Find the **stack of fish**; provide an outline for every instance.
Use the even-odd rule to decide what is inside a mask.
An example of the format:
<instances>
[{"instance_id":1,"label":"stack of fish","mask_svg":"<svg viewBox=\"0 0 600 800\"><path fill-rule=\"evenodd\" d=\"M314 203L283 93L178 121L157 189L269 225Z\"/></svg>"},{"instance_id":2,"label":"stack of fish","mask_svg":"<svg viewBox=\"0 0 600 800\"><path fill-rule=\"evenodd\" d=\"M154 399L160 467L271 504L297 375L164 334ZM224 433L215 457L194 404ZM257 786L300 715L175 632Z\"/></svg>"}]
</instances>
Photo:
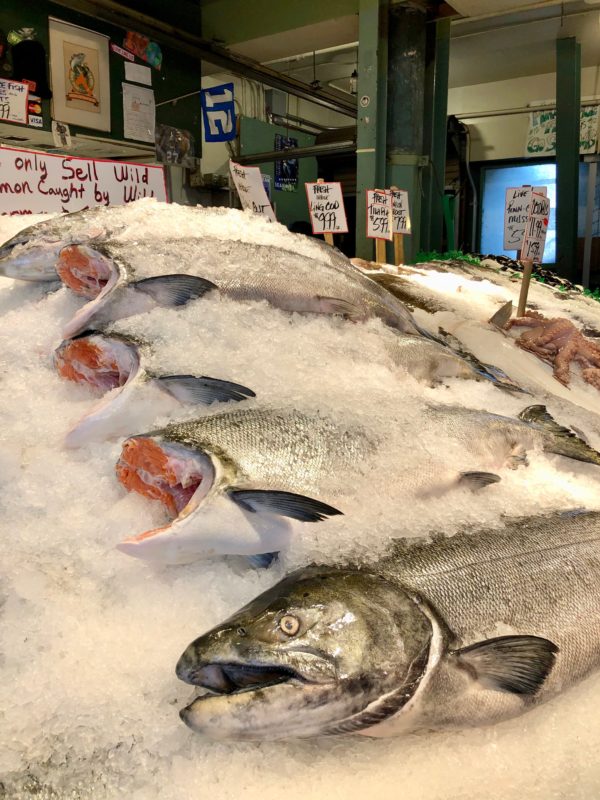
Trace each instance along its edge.
<instances>
[{"instance_id":1,"label":"stack of fish","mask_svg":"<svg viewBox=\"0 0 600 800\"><path fill-rule=\"evenodd\" d=\"M138 558L173 565L221 555L244 555L255 565L268 566L304 523L324 524L349 513L348 486L375 468L382 453L393 457L397 440L374 437L356 413L350 426L312 408L291 408L249 386L224 363L220 375L204 376L202 364L190 363L175 373L160 352L166 343L130 333L126 320L162 306L193 336L193 319L183 311L214 296L236 303L261 302L289 314L326 315L357 323L381 321L381 356L397 365L398 373L435 386L456 378L490 382L501 391L524 393L507 375L424 330L396 296L366 276L335 249L296 235L270 242L262 219L254 222L264 235L260 242L211 236L211 223L222 211L139 202L128 208L96 209L60 217L25 230L0 248L0 274L17 279L61 284L86 301L65 325L52 359L59 375L105 395L66 436L66 447L79 447L107 437L125 436L115 475L125 489L162 502L171 521L156 529L134 533L117 548ZM203 690L180 714L188 726L214 738L266 739L352 733L381 737L411 730L485 724L520 714L581 679L600 665L600 626L595 622L600 606L599 514L585 512L509 521L499 531L471 530L447 539L404 540L401 527L391 553L378 563L312 566L289 575L221 625L193 642L178 660L177 676ZM467 487L477 492L501 480L502 469L526 469L528 456L540 450L600 467L600 454L578 433L559 425L541 404L532 403L515 418L427 401L421 409L422 423L441 450L458 445L472 460L443 473L435 456L424 446L417 471L403 470L400 458L393 478L425 498ZM154 416L172 416L168 425L147 431L135 405L142 387L155 389ZM131 230L136 213L153 222L156 234L138 242ZM195 406L239 402L235 409L198 414ZM176 221L193 219L198 233L180 237ZM408 428L403 438L419 452L419 441ZM571 623L585 606L588 624ZM492 636L500 623L508 635ZM368 495L352 498L366 504Z\"/></svg>"}]
</instances>

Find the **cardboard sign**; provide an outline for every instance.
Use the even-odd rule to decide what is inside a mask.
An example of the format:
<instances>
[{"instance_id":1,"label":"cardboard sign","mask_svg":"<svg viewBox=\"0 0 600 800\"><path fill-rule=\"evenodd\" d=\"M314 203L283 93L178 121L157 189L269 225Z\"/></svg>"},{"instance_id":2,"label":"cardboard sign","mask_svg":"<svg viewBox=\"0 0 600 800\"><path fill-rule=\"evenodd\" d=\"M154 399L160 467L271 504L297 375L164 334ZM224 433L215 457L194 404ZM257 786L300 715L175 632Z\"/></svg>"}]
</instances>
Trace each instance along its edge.
<instances>
[{"instance_id":1,"label":"cardboard sign","mask_svg":"<svg viewBox=\"0 0 600 800\"><path fill-rule=\"evenodd\" d=\"M505 201L504 226L504 250L519 250L522 246L523 236L528 218L532 192L536 192L545 196L547 192L546 187L538 187L523 186L506 188Z\"/></svg>"},{"instance_id":2,"label":"cardboard sign","mask_svg":"<svg viewBox=\"0 0 600 800\"><path fill-rule=\"evenodd\" d=\"M550 200L542 194L533 192L531 196L530 212L526 226L521 249L521 259L531 259L535 263L539 264L542 262L550 212Z\"/></svg>"},{"instance_id":3,"label":"cardboard sign","mask_svg":"<svg viewBox=\"0 0 600 800\"><path fill-rule=\"evenodd\" d=\"M374 189L366 191L367 218L367 238L383 239L390 241L393 239L393 211L392 196L390 191Z\"/></svg>"},{"instance_id":4,"label":"cardboard sign","mask_svg":"<svg viewBox=\"0 0 600 800\"><path fill-rule=\"evenodd\" d=\"M85 159L10 148L0 148L0 214L26 214L71 212L94 206L124 204L145 197L154 197L164 202L167 198L163 167L104 160Z\"/></svg>"},{"instance_id":5,"label":"cardboard sign","mask_svg":"<svg viewBox=\"0 0 600 800\"><path fill-rule=\"evenodd\" d=\"M393 234L410 234L411 230L411 225L409 207L408 192L404 190L391 190L393 205Z\"/></svg>"},{"instance_id":6,"label":"cardboard sign","mask_svg":"<svg viewBox=\"0 0 600 800\"><path fill-rule=\"evenodd\" d=\"M29 88L27 84L23 82L19 82L0 78L0 121L6 121L24 124L28 124L28 102Z\"/></svg>"},{"instance_id":7,"label":"cardboard sign","mask_svg":"<svg viewBox=\"0 0 600 800\"><path fill-rule=\"evenodd\" d=\"M230 141L236 137L236 118L234 100L234 83L229 83L202 90L200 94L203 122L204 136L205 142L217 142Z\"/></svg>"},{"instance_id":8,"label":"cardboard sign","mask_svg":"<svg viewBox=\"0 0 600 800\"><path fill-rule=\"evenodd\" d=\"M271 221L275 222L276 218L266 193L259 167L248 167L242 166L230 160L229 164L231 176L239 196L243 208L251 210L264 216Z\"/></svg>"},{"instance_id":9,"label":"cardboard sign","mask_svg":"<svg viewBox=\"0 0 600 800\"><path fill-rule=\"evenodd\" d=\"M313 234L338 233L348 233L348 227L343 198L341 182L307 182L305 185Z\"/></svg>"}]
</instances>

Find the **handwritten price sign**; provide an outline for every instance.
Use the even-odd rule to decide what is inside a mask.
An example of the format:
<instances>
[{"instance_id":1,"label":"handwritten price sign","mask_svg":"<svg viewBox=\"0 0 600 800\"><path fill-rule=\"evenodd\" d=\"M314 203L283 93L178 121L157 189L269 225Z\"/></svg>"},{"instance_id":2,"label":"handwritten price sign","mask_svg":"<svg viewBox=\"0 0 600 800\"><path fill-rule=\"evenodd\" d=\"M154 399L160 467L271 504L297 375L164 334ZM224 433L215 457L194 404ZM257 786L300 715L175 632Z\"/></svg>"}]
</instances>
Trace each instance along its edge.
<instances>
[{"instance_id":1,"label":"handwritten price sign","mask_svg":"<svg viewBox=\"0 0 600 800\"><path fill-rule=\"evenodd\" d=\"M550 212L550 200L541 194L532 192L529 216L525 229L521 251L521 258L534 260L532 261L538 264L542 262Z\"/></svg>"},{"instance_id":2,"label":"handwritten price sign","mask_svg":"<svg viewBox=\"0 0 600 800\"><path fill-rule=\"evenodd\" d=\"M367 238L382 239L390 241L393 239L393 212L392 195L390 191L374 189L366 191L367 214Z\"/></svg>"},{"instance_id":3,"label":"handwritten price sign","mask_svg":"<svg viewBox=\"0 0 600 800\"><path fill-rule=\"evenodd\" d=\"M276 218L272 207L266 193L259 167L245 167L230 160L229 164L231 176L237 191L243 208L248 209L267 217L270 221L275 222Z\"/></svg>"},{"instance_id":4,"label":"handwritten price sign","mask_svg":"<svg viewBox=\"0 0 600 800\"><path fill-rule=\"evenodd\" d=\"M506 188L505 199L504 230L504 250L521 250L526 225L529 215L532 191L545 196L547 192L546 187L521 186Z\"/></svg>"},{"instance_id":5,"label":"handwritten price sign","mask_svg":"<svg viewBox=\"0 0 600 800\"><path fill-rule=\"evenodd\" d=\"M341 183L337 182L309 182L305 184L313 234L338 233L348 233L348 227L343 198Z\"/></svg>"},{"instance_id":6,"label":"handwritten price sign","mask_svg":"<svg viewBox=\"0 0 600 800\"><path fill-rule=\"evenodd\" d=\"M411 225L409 207L408 192L404 190L398 190L392 189L393 213L393 234L410 234L411 230Z\"/></svg>"},{"instance_id":7,"label":"handwritten price sign","mask_svg":"<svg viewBox=\"0 0 600 800\"><path fill-rule=\"evenodd\" d=\"M24 124L28 124L28 87L25 83L3 79L0 79L0 121L6 121Z\"/></svg>"}]
</instances>

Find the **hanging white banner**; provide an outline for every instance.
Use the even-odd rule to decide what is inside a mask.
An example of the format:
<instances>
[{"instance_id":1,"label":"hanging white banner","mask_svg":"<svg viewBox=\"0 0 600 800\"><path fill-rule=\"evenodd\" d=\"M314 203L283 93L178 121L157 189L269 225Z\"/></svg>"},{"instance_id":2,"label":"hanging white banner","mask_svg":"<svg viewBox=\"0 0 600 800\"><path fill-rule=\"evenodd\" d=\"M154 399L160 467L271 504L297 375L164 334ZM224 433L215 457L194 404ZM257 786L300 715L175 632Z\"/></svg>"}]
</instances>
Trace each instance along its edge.
<instances>
[{"instance_id":1,"label":"hanging white banner","mask_svg":"<svg viewBox=\"0 0 600 800\"><path fill-rule=\"evenodd\" d=\"M128 203L144 197L154 197L162 202L167 200L163 167L125 162L79 158L11 148L0 148L0 214L56 213L71 212L98 205L116 205Z\"/></svg>"}]
</instances>

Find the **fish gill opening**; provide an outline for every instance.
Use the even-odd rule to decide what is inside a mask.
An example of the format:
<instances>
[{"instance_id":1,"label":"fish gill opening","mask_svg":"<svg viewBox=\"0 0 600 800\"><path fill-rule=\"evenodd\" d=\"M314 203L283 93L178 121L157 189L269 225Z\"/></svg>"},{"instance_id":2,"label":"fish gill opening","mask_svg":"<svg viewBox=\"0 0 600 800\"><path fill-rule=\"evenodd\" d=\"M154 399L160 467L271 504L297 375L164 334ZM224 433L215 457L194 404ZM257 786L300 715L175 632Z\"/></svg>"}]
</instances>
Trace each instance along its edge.
<instances>
[{"instance_id":1,"label":"fish gill opening","mask_svg":"<svg viewBox=\"0 0 600 800\"><path fill-rule=\"evenodd\" d=\"M204 477L201 465L195 463L193 457L186 459L179 454L172 453L151 438L139 436L128 440L123 445L121 456L116 466L117 477L127 490L136 492L148 498L161 501L172 516L176 517L185 508L200 485Z\"/></svg>"}]
</instances>

